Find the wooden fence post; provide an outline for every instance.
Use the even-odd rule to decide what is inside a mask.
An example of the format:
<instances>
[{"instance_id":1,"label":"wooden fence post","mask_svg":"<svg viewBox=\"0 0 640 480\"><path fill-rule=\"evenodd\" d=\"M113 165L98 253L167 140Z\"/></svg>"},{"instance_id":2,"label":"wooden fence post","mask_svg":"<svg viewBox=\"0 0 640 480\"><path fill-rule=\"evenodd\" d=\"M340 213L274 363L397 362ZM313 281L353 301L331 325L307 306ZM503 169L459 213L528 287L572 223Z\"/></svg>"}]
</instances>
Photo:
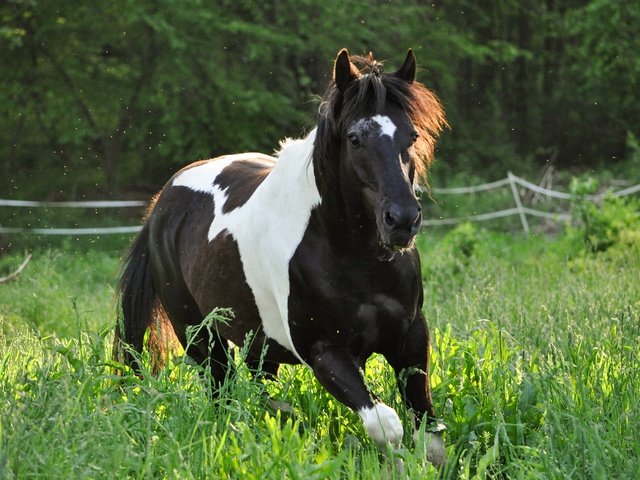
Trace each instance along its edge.
<instances>
[{"instance_id":1,"label":"wooden fence post","mask_svg":"<svg viewBox=\"0 0 640 480\"><path fill-rule=\"evenodd\" d=\"M526 213L522 205L521 198L517 188L517 185L514 179L512 172L508 171L508 178L512 192L516 205L518 211L525 235L528 235L529 231L529 225L526 217Z\"/></svg>"}]
</instances>

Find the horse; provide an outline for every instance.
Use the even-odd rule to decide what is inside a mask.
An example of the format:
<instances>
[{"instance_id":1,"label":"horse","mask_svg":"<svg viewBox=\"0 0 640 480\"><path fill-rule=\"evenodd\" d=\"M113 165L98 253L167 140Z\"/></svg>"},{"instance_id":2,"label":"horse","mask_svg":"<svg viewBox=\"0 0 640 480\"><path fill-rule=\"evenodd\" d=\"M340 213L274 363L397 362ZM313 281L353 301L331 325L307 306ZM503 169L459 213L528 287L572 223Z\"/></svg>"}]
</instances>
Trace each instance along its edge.
<instances>
[{"instance_id":1,"label":"horse","mask_svg":"<svg viewBox=\"0 0 640 480\"><path fill-rule=\"evenodd\" d=\"M374 352L382 355L395 371L403 400L414 417L414 439L423 423L430 441L426 457L437 466L444 462L443 427L437 422L429 385L429 331L422 311L423 289L419 254L414 243L423 218L415 187L426 179L427 168L433 158L436 139L447 123L437 95L416 80L416 58L410 49L400 69L387 74L373 57L351 57L345 48L335 57L332 80L321 100L316 127L301 139L283 141L275 156L253 153L234 154L192 163L176 173L153 200L142 228L126 256L118 289L122 315L115 328L114 348L122 362L136 369L147 329L154 339L172 327L186 354L200 364L208 361L215 384L223 382L230 365L229 342L242 346L250 333L247 362L274 376L282 363L306 365L329 393L358 414L368 435L380 448L399 447L405 431L396 411L371 395L362 376L366 361ZM217 307L230 308L234 317L228 322L217 322L214 330L200 329L197 339L187 339L187 328L198 324ZM162 342L155 342L155 349L163 349Z\"/></svg>"}]
</instances>

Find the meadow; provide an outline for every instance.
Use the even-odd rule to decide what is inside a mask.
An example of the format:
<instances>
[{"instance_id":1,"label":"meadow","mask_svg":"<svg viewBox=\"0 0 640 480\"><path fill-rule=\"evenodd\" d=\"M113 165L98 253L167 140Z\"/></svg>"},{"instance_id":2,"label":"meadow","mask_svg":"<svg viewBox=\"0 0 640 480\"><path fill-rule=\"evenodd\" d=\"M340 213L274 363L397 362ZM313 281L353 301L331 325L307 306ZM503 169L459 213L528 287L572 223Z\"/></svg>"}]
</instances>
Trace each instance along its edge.
<instances>
[{"instance_id":1,"label":"meadow","mask_svg":"<svg viewBox=\"0 0 640 480\"><path fill-rule=\"evenodd\" d=\"M243 351L235 351L236 371L226 382L219 398L211 399L196 367L178 354L158 376L116 375L110 346L116 310L114 291L121 254L129 238L84 249L70 243L34 251L30 264L15 281L0 286L0 478L235 478L239 479L410 478L634 478L640 470L638 347L640 335L640 237L637 230L625 230L604 248L592 248L574 231L550 237L492 232L467 224L448 232L426 231L419 236L425 284L425 311L432 333L432 386L436 409L446 425L447 463L440 473L425 461L422 449L413 447L409 427L404 448L392 454L404 460L403 474L368 440L357 415L331 398L304 367L283 367L277 381L254 381L242 363ZM368 362L366 377L372 392L404 413L390 368L377 356ZM0 258L0 276L20 263L24 254L17 250ZM292 405L292 413L276 412L267 407L265 392Z\"/></svg>"}]
</instances>

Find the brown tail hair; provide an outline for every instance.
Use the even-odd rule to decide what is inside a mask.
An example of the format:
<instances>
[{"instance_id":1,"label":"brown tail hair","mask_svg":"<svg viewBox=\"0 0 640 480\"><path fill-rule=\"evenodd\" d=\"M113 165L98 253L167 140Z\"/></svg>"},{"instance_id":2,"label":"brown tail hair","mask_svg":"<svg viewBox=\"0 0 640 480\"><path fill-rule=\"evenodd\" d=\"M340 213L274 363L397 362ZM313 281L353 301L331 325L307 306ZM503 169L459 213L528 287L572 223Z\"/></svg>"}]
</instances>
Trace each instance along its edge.
<instances>
[{"instance_id":1,"label":"brown tail hair","mask_svg":"<svg viewBox=\"0 0 640 480\"><path fill-rule=\"evenodd\" d=\"M163 306L158 296L154 285L150 266L149 251L149 225L146 221L143 228L134 241L126 257L121 277L116 290L119 306L114 338L113 351L114 359L132 368L135 372L140 372L142 368L139 359L144 347L145 333L149 330L147 345L151 358L151 366L154 373L158 371L164 364L168 347L174 338L172 329Z\"/></svg>"}]
</instances>

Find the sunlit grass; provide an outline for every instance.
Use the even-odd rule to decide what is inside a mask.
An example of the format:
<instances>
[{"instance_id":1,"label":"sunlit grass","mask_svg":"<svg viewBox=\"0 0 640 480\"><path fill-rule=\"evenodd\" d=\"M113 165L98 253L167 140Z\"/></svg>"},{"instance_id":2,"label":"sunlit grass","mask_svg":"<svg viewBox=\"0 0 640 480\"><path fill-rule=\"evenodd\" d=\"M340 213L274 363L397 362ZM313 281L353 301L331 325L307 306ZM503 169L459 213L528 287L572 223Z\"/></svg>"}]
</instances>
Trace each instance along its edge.
<instances>
[{"instance_id":1,"label":"sunlit grass","mask_svg":"<svg viewBox=\"0 0 640 480\"><path fill-rule=\"evenodd\" d=\"M412 446L411 429L396 389L392 371L380 357L374 356L367 364L367 381L374 393L399 410L406 423L405 447L395 454L404 460L404 476L377 450L362 429L358 416L334 400L305 368L284 366L276 383L255 381L242 363L243 351L235 351L236 369L217 398L211 398L197 368L176 355L158 376L115 375L110 352L115 307L113 289L118 267L117 255L96 251L72 253L57 249L35 252L32 261L18 279L0 287L0 478L363 478L438 478L437 472L424 461L424 452ZM637 279L640 256L637 248L617 248L599 255L582 255L565 242L536 238L526 240L476 231L462 237L422 238L425 287L425 311L431 327L433 350L431 383L437 412L446 423L447 463L441 475L450 478L632 478L640 468L638 377L640 326L640 285ZM266 393L293 406L291 413L274 412L267 406ZM8 271L23 258L19 253L0 259L1 272ZM474 245L467 255L460 252L461 243Z\"/></svg>"}]
</instances>

